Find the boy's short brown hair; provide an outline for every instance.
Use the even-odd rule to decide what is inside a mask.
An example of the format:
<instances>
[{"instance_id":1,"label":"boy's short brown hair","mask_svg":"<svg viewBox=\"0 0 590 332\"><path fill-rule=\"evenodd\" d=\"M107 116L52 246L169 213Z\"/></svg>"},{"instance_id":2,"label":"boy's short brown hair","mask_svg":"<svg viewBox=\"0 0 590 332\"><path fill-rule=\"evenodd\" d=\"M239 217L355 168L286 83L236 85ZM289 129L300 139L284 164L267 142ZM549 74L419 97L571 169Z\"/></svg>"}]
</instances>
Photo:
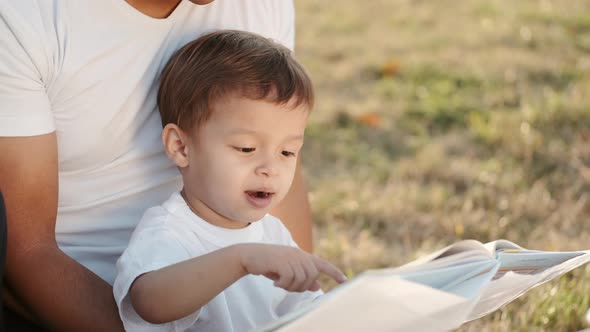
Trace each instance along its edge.
<instances>
[{"instance_id":1,"label":"boy's short brown hair","mask_svg":"<svg viewBox=\"0 0 590 332\"><path fill-rule=\"evenodd\" d=\"M256 100L267 100L280 104L293 102L293 107L305 105L312 109L314 97L312 83L302 66L294 59L289 49L271 40L253 33L230 30L225 30L206 34L184 46L174 54L163 70L157 99L163 127L169 123L177 124L182 130L188 130L203 123L210 115L212 106L219 98L235 93L240 96Z\"/></svg>"}]
</instances>

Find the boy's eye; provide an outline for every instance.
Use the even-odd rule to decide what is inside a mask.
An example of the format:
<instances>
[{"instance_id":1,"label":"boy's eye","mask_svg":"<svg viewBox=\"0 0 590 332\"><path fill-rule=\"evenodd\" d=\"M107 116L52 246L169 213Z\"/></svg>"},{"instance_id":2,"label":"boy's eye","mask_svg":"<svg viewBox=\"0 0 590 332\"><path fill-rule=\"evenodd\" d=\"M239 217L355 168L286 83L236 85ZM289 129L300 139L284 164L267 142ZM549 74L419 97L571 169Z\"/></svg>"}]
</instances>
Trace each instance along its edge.
<instances>
[{"instance_id":1,"label":"boy's eye","mask_svg":"<svg viewBox=\"0 0 590 332\"><path fill-rule=\"evenodd\" d=\"M282 151L282 155L286 157L294 157L295 155L295 153L288 151Z\"/></svg>"},{"instance_id":2,"label":"boy's eye","mask_svg":"<svg viewBox=\"0 0 590 332\"><path fill-rule=\"evenodd\" d=\"M255 148L251 147L233 147L237 150L241 152L246 153L254 152L255 150Z\"/></svg>"}]
</instances>

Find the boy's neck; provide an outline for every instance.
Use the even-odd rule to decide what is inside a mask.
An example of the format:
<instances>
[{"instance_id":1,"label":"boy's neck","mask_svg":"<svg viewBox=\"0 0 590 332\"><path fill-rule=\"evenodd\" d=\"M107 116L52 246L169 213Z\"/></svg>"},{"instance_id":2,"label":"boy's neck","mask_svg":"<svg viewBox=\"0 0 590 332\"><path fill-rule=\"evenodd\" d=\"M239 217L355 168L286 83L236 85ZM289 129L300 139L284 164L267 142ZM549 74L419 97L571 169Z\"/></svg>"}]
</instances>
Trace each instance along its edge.
<instances>
[{"instance_id":1,"label":"boy's neck","mask_svg":"<svg viewBox=\"0 0 590 332\"><path fill-rule=\"evenodd\" d=\"M252 222L245 223L231 220L217 213L212 209L206 206L203 202L199 202L202 207L211 213L206 213L197 207L196 204L191 203L191 199L188 198L184 188L180 192L181 196L191 211L200 218L206 222L219 227L230 229L241 229L249 226Z\"/></svg>"}]
</instances>

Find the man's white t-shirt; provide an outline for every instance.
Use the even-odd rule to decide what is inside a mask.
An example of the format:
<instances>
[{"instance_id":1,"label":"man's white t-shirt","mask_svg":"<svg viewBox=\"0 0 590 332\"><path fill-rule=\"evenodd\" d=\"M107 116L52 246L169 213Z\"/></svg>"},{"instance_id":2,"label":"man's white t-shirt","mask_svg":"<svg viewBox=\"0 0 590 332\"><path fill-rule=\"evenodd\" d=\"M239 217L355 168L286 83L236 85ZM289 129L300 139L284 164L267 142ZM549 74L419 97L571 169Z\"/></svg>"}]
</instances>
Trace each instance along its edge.
<instances>
[{"instance_id":1,"label":"man's white t-shirt","mask_svg":"<svg viewBox=\"0 0 590 332\"><path fill-rule=\"evenodd\" d=\"M144 15L122 0L1 0L0 5L0 136L32 136L56 132L58 141L59 191L56 236L60 248L111 284L115 276L115 262L127 245L131 232L147 208L159 204L181 186L177 169L164 154L160 138L161 124L156 104L159 73L174 51L203 33L219 29L237 29L251 31L275 39L292 49L294 30L294 12L291 0L218 0L202 6L183 0L167 19L155 19Z\"/></svg>"},{"instance_id":2,"label":"man's white t-shirt","mask_svg":"<svg viewBox=\"0 0 590 332\"><path fill-rule=\"evenodd\" d=\"M240 279L215 297L198 311L180 320L164 324L151 324L145 321L135 312L128 296L129 289L134 280L143 273L155 270L232 245L242 243L261 243L283 245L297 247L289 232L279 220L270 215L242 229L228 229L215 226L205 221L192 212L180 194L176 191L164 204L148 209L132 235L129 245L117 263L117 275L113 288L115 297L126 331L210 331L248 331L255 327L261 326L311 301L322 294L322 291L312 292L308 291L300 293L290 292L274 286L272 280L262 276L248 275Z\"/></svg>"}]
</instances>

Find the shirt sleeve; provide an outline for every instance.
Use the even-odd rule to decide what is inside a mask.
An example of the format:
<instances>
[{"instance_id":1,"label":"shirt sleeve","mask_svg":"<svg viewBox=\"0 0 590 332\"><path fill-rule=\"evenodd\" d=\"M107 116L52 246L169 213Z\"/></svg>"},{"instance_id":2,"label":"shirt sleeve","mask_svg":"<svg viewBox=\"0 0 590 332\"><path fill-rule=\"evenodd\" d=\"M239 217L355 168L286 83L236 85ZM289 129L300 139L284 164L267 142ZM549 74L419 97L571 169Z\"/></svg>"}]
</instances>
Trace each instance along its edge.
<instances>
[{"instance_id":1,"label":"shirt sleeve","mask_svg":"<svg viewBox=\"0 0 590 332\"><path fill-rule=\"evenodd\" d=\"M124 324L125 330L129 332L139 331L143 332L168 331L183 331L193 325L199 316L200 310L179 320L162 324L152 324L144 320L137 314L132 305L129 296L129 291L132 284L139 275L156 270L189 259L189 253L181 243L176 234L164 227L150 227L139 231L134 234L129 246L124 252L117 263L117 276L113 285L114 296L119 309L119 313Z\"/></svg>"},{"instance_id":2,"label":"shirt sleeve","mask_svg":"<svg viewBox=\"0 0 590 332\"><path fill-rule=\"evenodd\" d=\"M35 23L40 21L40 11L36 9L33 1L0 1L0 136L31 136L45 134L55 130L50 102L46 92L44 78L49 69L47 38ZM33 6L25 10L23 7L28 5ZM22 12L27 12L26 16Z\"/></svg>"}]
</instances>

